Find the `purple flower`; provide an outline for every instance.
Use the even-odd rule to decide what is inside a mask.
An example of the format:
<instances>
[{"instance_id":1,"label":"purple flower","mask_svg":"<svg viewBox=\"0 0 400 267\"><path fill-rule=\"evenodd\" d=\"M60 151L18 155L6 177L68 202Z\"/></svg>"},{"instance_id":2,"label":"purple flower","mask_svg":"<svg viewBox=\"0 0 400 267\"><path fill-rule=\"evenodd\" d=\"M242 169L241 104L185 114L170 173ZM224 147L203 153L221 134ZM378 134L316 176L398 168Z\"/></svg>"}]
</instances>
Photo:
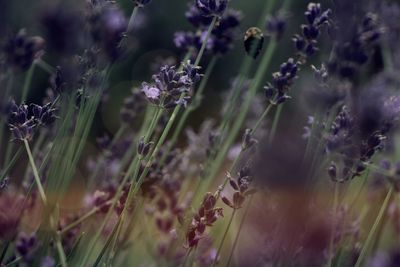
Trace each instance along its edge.
<instances>
[{"instance_id":1,"label":"purple flower","mask_svg":"<svg viewBox=\"0 0 400 267\"><path fill-rule=\"evenodd\" d=\"M188 51L190 48L199 46L196 44L195 43L195 37L193 33L191 32L185 32L179 31L181 32L176 32L174 35L174 43L176 47L185 51Z\"/></svg>"},{"instance_id":2,"label":"purple flower","mask_svg":"<svg viewBox=\"0 0 400 267\"><path fill-rule=\"evenodd\" d=\"M156 87L152 85L147 83L143 83L141 89L141 90L145 95L148 100L153 103L158 103L160 99L161 91Z\"/></svg>"},{"instance_id":3,"label":"purple flower","mask_svg":"<svg viewBox=\"0 0 400 267\"><path fill-rule=\"evenodd\" d=\"M14 139L19 140L25 140L23 139L29 140L33 137L34 129L36 125L34 117L29 117L28 106L23 104L19 106L12 102L9 113L8 123L11 131L13 135Z\"/></svg>"},{"instance_id":4,"label":"purple flower","mask_svg":"<svg viewBox=\"0 0 400 267\"><path fill-rule=\"evenodd\" d=\"M287 62L283 63L280 67L279 72L273 73L273 84L268 83L264 88L265 90L266 97L275 104L280 104L286 101L289 97L287 93L292 85L295 78L297 78L297 73L299 69L297 62L295 62L293 58L289 58ZM274 95L275 95L275 99L272 99Z\"/></svg>"},{"instance_id":5,"label":"purple flower","mask_svg":"<svg viewBox=\"0 0 400 267\"><path fill-rule=\"evenodd\" d=\"M46 256L41 260L40 267L54 267L56 264L55 260L53 260L55 259L49 256Z\"/></svg>"},{"instance_id":6,"label":"purple flower","mask_svg":"<svg viewBox=\"0 0 400 267\"><path fill-rule=\"evenodd\" d=\"M141 90L149 101L150 102L158 105L160 104L167 109L175 107L177 105L182 104L186 106L187 102L191 97L187 95L181 99L182 93L188 93L191 91L194 84L199 81L201 76L199 72L199 66L198 68L189 63L183 63L182 71L177 71L175 66L170 66L168 65L161 67L160 72L153 76L154 84L142 83ZM160 103L160 99L163 99L163 103Z\"/></svg>"},{"instance_id":7,"label":"purple flower","mask_svg":"<svg viewBox=\"0 0 400 267\"><path fill-rule=\"evenodd\" d=\"M187 19L194 27L198 28L202 27L206 27L211 24L212 20L212 17L208 17L203 15L203 12L195 5L197 4L189 4L189 8L185 13L185 15Z\"/></svg>"},{"instance_id":8,"label":"purple flower","mask_svg":"<svg viewBox=\"0 0 400 267\"><path fill-rule=\"evenodd\" d=\"M214 16L221 17L225 10L227 6L227 0L195 0L196 5L199 10L203 13L203 15L208 17L210 16Z\"/></svg>"},{"instance_id":9,"label":"purple flower","mask_svg":"<svg viewBox=\"0 0 400 267\"><path fill-rule=\"evenodd\" d=\"M266 24L266 28L268 33L273 36L278 40L281 39L286 29L286 22L287 18L286 15L282 14L283 13L278 13L277 15L269 17L267 20Z\"/></svg>"},{"instance_id":10,"label":"purple flower","mask_svg":"<svg viewBox=\"0 0 400 267\"><path fill-rule=\"evenodd\" d=\"M35 250L37 246L37 238L35 234L33 233L29 235L24 233L21 233L16 243L16 249L19 255L21 255L23 259L23 261L28 262L32 259Z\"/></svg>"},{"instance_id":11,"label":"purple flower","mask_svg":"<svg viewBox=\"0 0 400 267\"><path fill-rule=\"evenodd\" d=\"M343 78L351 79L355 76L359 68L367 63L375 45L380 38L383 32L383 29L380 24L376 15L369 13L364 18L357 29L348 40L340 41L335 47L333 55L328 64L328 68L331 73Z\"/></svg>"},{"instance_id":12,"label":"purple flower","mask_svg":"<svg viewBox=\"0 0 400 267\"><path fill-rule=\"evenodd\" d=\"M52 107L53 103L48 103L43 106L40 106L36 104L31 104L31 107L35 122L39 125L49 126L50 125L58 118L55 114L56 110Z\"/></svg>"},{"instance_id":13,"label":"purple flower","mask_svg":"<svg viewBox=\"0 0 400 267\"><path fill-rule=\"evenodd\" d=\"M293 38L295 45L296 50L300 53L305 56L310 56L314 54L318 49L316 45L317 43L317 38L319 37L321 28L329 23L329 19L332 12L329 8L325 11L322 11L320 3L310 3L307 8L305 15L307 19L307 23L301 26L302 30L302 34L296 34Z\"/></svg>"}]
</instances>

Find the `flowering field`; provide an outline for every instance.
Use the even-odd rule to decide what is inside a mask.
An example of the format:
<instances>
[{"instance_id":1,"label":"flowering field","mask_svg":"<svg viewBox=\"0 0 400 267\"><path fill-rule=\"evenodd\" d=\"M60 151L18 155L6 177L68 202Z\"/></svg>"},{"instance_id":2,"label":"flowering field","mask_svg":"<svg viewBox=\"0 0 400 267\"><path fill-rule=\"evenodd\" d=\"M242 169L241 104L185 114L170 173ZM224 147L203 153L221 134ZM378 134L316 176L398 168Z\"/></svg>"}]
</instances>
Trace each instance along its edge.
<instances>
[{"instance_id":1,"label":"flowering field","mask_svg":"<svg viewBox=\"0 0 400 267\"><path fill-rule=\"evenodd\" d=\"M389 0L327 0L315 3L304 0L84 0L59 1L55 0L0 0L0 266L76 267L99 266L216 266L393 267L400 266L400 62L400 2Z\"/></svg>"}]
</instances>

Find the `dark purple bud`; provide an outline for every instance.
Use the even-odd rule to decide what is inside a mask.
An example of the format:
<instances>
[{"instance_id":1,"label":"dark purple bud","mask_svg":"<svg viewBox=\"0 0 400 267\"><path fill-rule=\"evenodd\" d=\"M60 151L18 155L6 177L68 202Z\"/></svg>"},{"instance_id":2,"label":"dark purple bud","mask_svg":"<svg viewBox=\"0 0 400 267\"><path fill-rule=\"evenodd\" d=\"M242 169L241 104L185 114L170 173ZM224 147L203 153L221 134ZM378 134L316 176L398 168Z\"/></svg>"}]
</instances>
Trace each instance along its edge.
<instances>
[{"instance_id":1,"label":"dark purple bud","mask_svg":"<svg viewBox=\"0 0 400 267\"><path fill-rule=\"evenodd\" d=\"M228 198L224 196L222 196L221 199L226 205L232 208L234 208L234 206Z\"/></svg>"}]
</instances>

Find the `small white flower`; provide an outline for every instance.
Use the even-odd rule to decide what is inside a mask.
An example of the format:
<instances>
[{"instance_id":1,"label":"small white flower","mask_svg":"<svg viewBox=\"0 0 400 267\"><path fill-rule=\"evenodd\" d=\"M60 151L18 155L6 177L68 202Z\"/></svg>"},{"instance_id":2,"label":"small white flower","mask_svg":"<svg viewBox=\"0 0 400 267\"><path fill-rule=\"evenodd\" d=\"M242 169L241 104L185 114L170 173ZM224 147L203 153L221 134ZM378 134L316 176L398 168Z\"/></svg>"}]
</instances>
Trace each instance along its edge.
<instances>
[{"instance_id":1,"label":"small white flower","mask_svg":"<svg viewBox=\"0 0 400 267\"><path fill-rule=\"evenodd\" d=\"M157 87L149 85L150 84L143 84L142 87L142 91L148 99L153 100L155 100L159 99L160 95L160 91Z\"/></svg>"}]
</instances>

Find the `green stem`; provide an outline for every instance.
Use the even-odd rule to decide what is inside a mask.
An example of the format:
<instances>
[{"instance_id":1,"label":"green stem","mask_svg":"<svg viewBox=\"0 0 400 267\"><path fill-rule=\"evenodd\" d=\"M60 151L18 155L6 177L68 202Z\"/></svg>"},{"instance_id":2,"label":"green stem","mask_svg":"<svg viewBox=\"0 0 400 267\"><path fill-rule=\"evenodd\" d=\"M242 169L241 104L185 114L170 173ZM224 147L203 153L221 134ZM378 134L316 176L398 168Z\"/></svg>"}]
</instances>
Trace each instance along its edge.
<instances>
[{"instance_id":1,"label":"green stem","mask_svg":"<svg viewBox=\"0 0 400 267\"><path fill-rule=\"evenodd\" d=\"M36 63L32 63L26 74L26 75L23 87L21 99L21 103L23 103L26 101L30 85L31 85L32 80L35 67Z\"/></svg>"},{"instance_id":2,"label":"green stem","mask_svg":"<svg viewBox=\"0 0 400 267\"><path fill-rule=\"evenodd\" d=\"M215 176L224 160L227 153L232 144L235 140L240 130L247 115L252 102L262 82L264 75L273 55L273 51L275 50L276 46L276 42L272 39L265 53L258 69L254 80L250 88L240 113L239 113L231 130L230 130L225 142L222 147L217 156L212 166L208 177L211 178Z\"/></svg>"},{"instance_id":3,"label":"green stem","mask_svg":"<svg viewBox=\"0 0 400 267\"><path fill-rule=\"evenodd\" d=\"M194 65L197 66L198 66L202 58L204 52L207 45L208 40L215 25L218 18L216 17L218 16L214 16L214 17L210 25L209 25L207 33L200 50L195 61Z\"/></svg>"},{"instance_id":4,"label":"green stem","mask_svg":"<svg viewBox=\"0 0 400 267\"><path fill-rule=\"evenodd\" d=\"M5 94L2 96L3 98L1 102L3 103L3 106L7 100L8 102L8 98L12 89L13 84L14 80L14 76L10 70L8 80L7 82ZM2 144L3 146L3 139L4 129L6 125L6 117L5 119L3 115L0 119L0 148Z\"/></svg>"},{"instance_id":5,"label":"green stem","mask_svg":"<svg viewBox=\"0 0 400 267\"><path fill-rule=\"evenodd\" d=\"M34 175L35 183L36 183L38 188L39 194L43 203L44 207L47 207L48 203L47 198L45 194L43 186L41 182L37 168L28 142L25 138L23 141L26 149L31 167ZM57 231L55 231L56 236L55 237L57 252L58 252L62 267L67 267L66 258L61 242L60 237ZM50 216L50 221L52 228L56 228L53 216Z\"/></svg>"},{"instance_id":6,"label":"green stem","mask_svg":"<svg viewBox=\"0 0 400 267\"><path fill-rule=\"evenodd\" d=\"M48 74L53 75L55 72L55 68L50 65L41 59L38 59L36 62L37 66L38 66L48 73Z\"/></svg>"},{"instance_id":7,"label":"green stem","mask_svg":"<svg viewBox=\"0 0 400 267\"><path fill-rule=\"evenodd\" d=\"M254 194L252 194L249 199L247 204L242 218L240 222L239 227L237 232L231 249L226 266L227 267L229 267L235 250L239 240L240 235L244 225L248 213L250 209L250 207L254 197Z\"/></svg>"},{"instance_id":8,"label":"green stem","mask_svg":"<svg viewBox=\"0 0 400 267\"><path fill-rule=\"evenodd\" d=\"M236 213L237 209L234 209L232 213L227 226L223 235L223 237L220 243L215 257L213 262L212 267L215 267L217 263L219 255L220 255L222 248L228 233L234 218L234 216Z\"/></svg>"},{"instance_id":9,"label":"green stem","mask_svg":"<svg viewBox=\"0 0 400 267\"><path fill-rule=\"evenodd\" d=\"M74 228L94 215L101 209L101 207L111 204L111 201L108 201L106 202L100 206L97 206L85 214L75 221L68 225L63 228L60 232L61 236L62 235L66 233L70 230Z\"/></svg>"},{"instance_id":10,"label":"green stem","mask_svg":"<svg viewBox=\"0 0 400 267\"><path fill-rule=\"evenodd\" d=\"M139 8L138 6L135 6L130 17L130 19L127 27L127 31L128 35L133 29L134 25L134 21L137 15Z\"/></svg>"},{"instance_id":11,"label":"green stem","mask_svg":"<svg viewBox=\"0 0 400 267\"><path fill-rule=\"evenodd\" d=\"M375 235L375 233L379 226L381 221L383 218L388 206L389 202L395 188L391 185L380 209L377 217L371 229L363 246L359 256L355 265L355 267L361 267L364 259L369 251L369 247Z\"/></svg>"},{"instance_id":12,"label":"green stem","mask_svg":"<svg viewBox=\"0 0 400 267\"><path fill-rule=\"evenodd\" d=\"M160 162L160 165L162 165L168 153L172 148L175 144L189 116L200 104L203 96L202 95L211 74L214 68L218 58L215 55L211 60L202 79L198 89L195 93L192 104L186 109L185 110L179 120L178 124L173 133L168 143L168 148L166 152L163 156Z\"/></svg>"},{"instance_id":13,"label":"green stem","mask_svg":"<svg viewBox=\"0 0 400 267\"><path fill-rule=\"evenodd\" d=\"M4 169L3 168L0 177L0 182L1 184L6 177L10 169L13 167L20 155L22 150L20 147L16 152L13 157Z\"/></svg>"},{"instance_id":14,"label":"green stem","mask_svg":"<svg viewBox=\"0 0 400 267\"><path fill-rule=\"evenodd\" d=\"M97 162L95 169L91 176L89 178L90 186L88 187L91 187L92 182L93 182L99 173L100 170L104 163L105 159L105 155L103 154ZM121 126L113 137L112 141L110 143L107 147L106 150L111 150L112 148L120 138L124 132L126 130L127 126L126 124L121 125Z\"/></svg>"},{"instance_id":15,"label":"green stem","mask_svg":"<svg viewBox=\"0 0 400 267\"><path fill-rule=\"evenodd\" d=\"M174 109L163 131L161 136L154 149L144 169L134 187L133 192L133 198L134 198L149 170L152 162L164 143L175 120L181 108L181 105L177 105ZM209 38L214 27L217 19L218 18L214 17L208 29L207 34L203 42L202 46L198 55L195 61L195 66L199 66L198 65L201 59ZM184 91L180 96L180 97L178 102L182 100L185 96Z\"/></svg>"},{"instance_id":16,"label":"green stem","mask_svg":"<svg viewBox=\"0 0 400 267\"><path fill-rule=\"evenodd\" d=\"M225 114L220 125L218 132L224 135L224 132L231 121L234 117L235 113L234 110L237 105L238 99L242 91L242 90L244 83L249 76L250 69L252 61L254 60L250 57L246 56L244 62L241 66L241 68L239 71L238 80L234 85L232 89L232 94L228 103Z\"/></svg>"},{"instance_id":17,"label":"green stem","mask_svg":"<svg viewBox=\"0 0 400 267\"><path fill-rule=\"evenodd\" d=\"M263 113L258 120L252 130L253 132L254 134L260 126L261 124L265 119L265 118L268 114L273 106L274 105L270 103L264 111Z\"/></svg>"},{"instance_id":18,"label":"green stem","mask_svg":"<svg viewBox=\"0 0 400 267\"><path fill-rule=\"evenodd\" d=\"M22 257L21 256L14 259L14 260L3 266L7 267L10 267L18 263L22 260Z\"/></svg>"},{"instance_id":19,"label":"green stem","mask_svg":"<svg viewBox=\"0 0 400 267\"><path fill-rule=\"evenodd\" d=\"M136 157L130 165L121 183L118 188L107 213L102 223L96 232L90 244L89 244L87 252L84 256L80 266L85 266L91 255L95 245L99 239L104 228L111 217L115 206L119 198L121 197L123 189L126 183L129 179L131 174L135 169L138 165L138 159ZM156 125L162 114L161 110L158 108L155 116L153 116L150 126L147 133L152 133ZM147 134L145 138L149 138L149 134ZM124 210L125 210L127 205L125 205ZM132 184L131 187L132 189Z\"/></svg>"},{"instance_id":20,"label":"green stem","mask_svg":"<svg viewBox=\"0 0 400 267\"><path fill-rule=\"evenodd\" d=\"M23 140L25 147L26 151L28 155L29 160L33 173L36 185L37 185L39 193L40 196L45 207L46 205L47 207L47 197L46 197L44 189L40 179L38 171L29 145L28 141L25 139Z\"/></svg>"},{"instance_id":21,"label":"green stem","mask_svg":"<svg viewBox=\"0 0 400 267\"><path fill-rule=\"evenodd\" d=\"M269 136L269 143L273 143L272 142L275 136L279 120L280 120L281 113L283 108L283 104L280 104L277 109L274 117L272 127Z\"/></svg>"},{"instance_id":22,"label":"green stem","mask_svg":"<svg viewBox=\"0 0 400 267\"><path fill-rule=\"evenodd\" d=\"M330 267L332 266L332 262L334 255L334 238L336 230L336 224L333 224L331 233L329 247L328 262L328 266ZM333 210L333 220L335 223L335 217L337 213L338 202L339 192L339 183L337 182L335 182L334 191Z\"/></svg>"}]
</instances>

